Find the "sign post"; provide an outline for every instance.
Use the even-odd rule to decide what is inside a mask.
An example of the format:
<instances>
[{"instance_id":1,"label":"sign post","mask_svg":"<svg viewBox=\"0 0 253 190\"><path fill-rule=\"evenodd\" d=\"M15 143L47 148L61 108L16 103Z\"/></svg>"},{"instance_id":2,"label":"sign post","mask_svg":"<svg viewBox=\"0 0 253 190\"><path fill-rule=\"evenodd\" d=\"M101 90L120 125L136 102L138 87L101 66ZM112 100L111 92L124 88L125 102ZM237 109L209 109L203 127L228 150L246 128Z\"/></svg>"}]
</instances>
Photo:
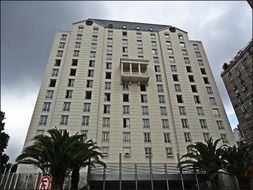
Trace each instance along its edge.
<instances>
[{"instance_id":1,"label":"sign post","mask_svg":"<svg viewBox=\"0 0 253 190\"><path fill-rule=\"evenodd\" d=\"M47 175L48 176L43 176L39 182L37 190L50 190L51 186L51 177Z\"/></svg>"}]
</instances>

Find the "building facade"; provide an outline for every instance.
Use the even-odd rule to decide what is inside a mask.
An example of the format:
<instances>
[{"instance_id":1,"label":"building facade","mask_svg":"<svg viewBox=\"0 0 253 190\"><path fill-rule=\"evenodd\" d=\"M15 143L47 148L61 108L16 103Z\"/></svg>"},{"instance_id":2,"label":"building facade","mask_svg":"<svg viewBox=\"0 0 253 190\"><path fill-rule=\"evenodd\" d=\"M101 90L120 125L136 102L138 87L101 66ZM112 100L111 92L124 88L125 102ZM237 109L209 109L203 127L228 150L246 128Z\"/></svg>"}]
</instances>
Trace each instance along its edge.
<instances>
[{"instance_id":1,"label":"building facade","mask_svg":"<svg viewBox=\"0 0 253 190\"><path fill-rule=\"evenodd\" d=\"M215 139L222 138L222 142L231 145L235 143L232 131L227 117L201 41L189 40L186 32L173 26L92 19L73 23L72 31L60 31L56 33L52 48L24 146L28 146L35 135L43 133L56 126L60 129L67 130L73 135L78 131L86 134L88 138L92 138L100 146L104 156L103 160L107 163L117 163L121 152L123 163L149 163L149 153L152 153L152 163L165 163L176 165L178 161L177 155L181 156L186 153L186 148L189 144L199 141L204 141L211 137ZM25 166L20 166L19 171L25 171Z\"/></svg>"},{"instance_id":2,"label":"building facade","mask_svg":"<svg viewBox=\"0 0 253 190\"><path fill-rule=\"evenodd\" d=\"M253 52L253 44L252 39L246 46L246 47L239 51L235 57L231 60L229 64L225 63L223 66L224 71L221 75L223 79L225 85L234 109L239 122L239 129L247 143L252 144L253 142L253 81L253 58L252 60Z\"/></svg>"}]
</instances>

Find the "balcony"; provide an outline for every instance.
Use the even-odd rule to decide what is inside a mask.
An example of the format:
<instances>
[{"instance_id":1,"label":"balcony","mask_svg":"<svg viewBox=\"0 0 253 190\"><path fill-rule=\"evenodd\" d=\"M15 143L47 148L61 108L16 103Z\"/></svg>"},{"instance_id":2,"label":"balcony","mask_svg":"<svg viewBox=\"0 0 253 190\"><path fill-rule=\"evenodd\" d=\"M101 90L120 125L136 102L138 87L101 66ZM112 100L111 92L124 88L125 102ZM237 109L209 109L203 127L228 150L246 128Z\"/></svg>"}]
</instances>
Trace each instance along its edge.
<instances>
[{"instance_id":1,"label":"balcony","mask_svg":"<svg viewBox=\"0 0 253 190\"><path fill-rule=\"evenodd\" d=\"M144 84L148 82L149 81L149 77L148 68L149 62L148 60L138 59L122 59L120 60L121 76L121 80L124 82L140 83Z\"/></svg>"}]
</instances>

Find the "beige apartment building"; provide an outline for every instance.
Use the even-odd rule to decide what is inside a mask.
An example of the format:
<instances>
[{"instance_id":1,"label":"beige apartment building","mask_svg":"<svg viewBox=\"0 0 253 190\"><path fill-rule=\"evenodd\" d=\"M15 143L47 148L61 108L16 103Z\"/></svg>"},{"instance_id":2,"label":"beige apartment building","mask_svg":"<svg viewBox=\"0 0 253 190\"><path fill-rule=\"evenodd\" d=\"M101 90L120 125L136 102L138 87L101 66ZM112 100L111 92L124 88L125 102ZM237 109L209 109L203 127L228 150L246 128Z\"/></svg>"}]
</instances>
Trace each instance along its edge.
<instances>
[{"instance_id":1,"label":"beige apartment building","mask_svg":"<svg viewBox=\"0 0 253 190\"><path fill-rule=\"evenodd\" d=\"M201 41L189 40L187 32L172 26L96 19L88 19L80 22L73 23L71 31L60 31L56 33L30 125L24 146L31 144L31 140L35 135L43 133L56 126L60 129L68 130L72 135L79 131L86 134L88 138L92 138L100 146L104 156L103 160L107 163L117 163L121 152L123 163L149 163L149 153L152 153L152 162L176 165L178 161L177 155L181 156L186 153L186 148L189 144L199 141L204 141L211 137L215 139L222 138L223 143L230 145L235 144L234 137L226 114ZM19 166L18 171L23 172L27 171L29 167Z\"/></svg>"}]
</instances>

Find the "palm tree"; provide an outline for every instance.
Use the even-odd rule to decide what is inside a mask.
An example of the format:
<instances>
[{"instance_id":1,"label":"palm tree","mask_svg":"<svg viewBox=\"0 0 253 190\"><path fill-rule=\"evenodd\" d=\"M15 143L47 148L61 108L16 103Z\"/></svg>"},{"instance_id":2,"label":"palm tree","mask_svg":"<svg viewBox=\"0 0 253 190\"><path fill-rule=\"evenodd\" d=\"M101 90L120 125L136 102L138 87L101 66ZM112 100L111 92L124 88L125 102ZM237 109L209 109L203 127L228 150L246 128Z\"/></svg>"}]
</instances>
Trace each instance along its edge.
<instances>
[{"instance_id":1,"label":"palm tree","mask_svg":"<svg viewBox=\"0 0 253 190\"><path fill-rule=\"evenodd\" d=\"M190 167L194 166L196 169L200 169L205 171L208 176L210 181L211 181L212 189L218 189L218 170L221 169L224 163L223 157L222 157L224 150L225 145L218 147L218 144L221 139L217 139L214 143L212 138L210 138L210 139L205 142L207 143L197 142L194 144L192 144L187 147L188 153L182 156L178 165L181 169L186 167Z\"/></svg>"},{"instance_id":2,"label":"palm tree","mask_svg":"<svg viewBox=\"0 0 253 190\"><path fill-rule=\"evenodd\" d=\"M226 161L225 168L226 171L237 177L240 186L244 186L246 184L250 184L250 180L253 179L253 145L241 145L237 146L229 147L226 148L223 156Z\"/></svg>"},{"instance_id":3,"label":"palm tree","mask_svg":"<svg viewBox=\"0 0 253 190\"><path fill-rule=\"evenodd\" d=\"M48 129L49 136L43 135L38 135L34 137L34 141L33 145L26 147L20 155L16 159L17 163L27 164L31 164L38 168L42 170L43 174L49 173L52 177L52 190L61 190L62 188L66 172L70 166L74 150L76 146L79 146L80 142L83 137L83 135L76 134L71 137L66 130L62 131L55 129Z\"/></svg>"},{"instance_id":4,"label":"palm tree","mask_svg":"<svg viewBox=\"0 0 253 190\"><path fill-rule=\"evenodd\" d=\"M105 166L105 165L100 159L102 156L102 154L103 153L99 152L99 147L91 140L87 140L89 141L84 141L80 142L79 146L77 146L75 150L74 149L75 155L73 155L70 167L71 171L72 169L71 185L71 189L78 189L79 176L79 172L82 167L90 166L94 166L94 164L99 164Z\"/></svg>"}]
</instances>

